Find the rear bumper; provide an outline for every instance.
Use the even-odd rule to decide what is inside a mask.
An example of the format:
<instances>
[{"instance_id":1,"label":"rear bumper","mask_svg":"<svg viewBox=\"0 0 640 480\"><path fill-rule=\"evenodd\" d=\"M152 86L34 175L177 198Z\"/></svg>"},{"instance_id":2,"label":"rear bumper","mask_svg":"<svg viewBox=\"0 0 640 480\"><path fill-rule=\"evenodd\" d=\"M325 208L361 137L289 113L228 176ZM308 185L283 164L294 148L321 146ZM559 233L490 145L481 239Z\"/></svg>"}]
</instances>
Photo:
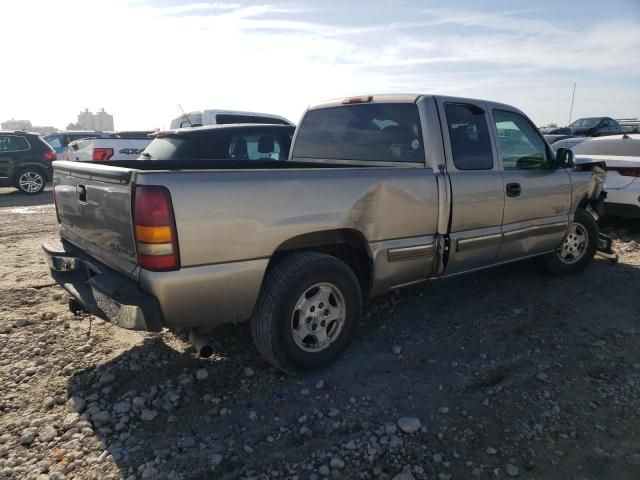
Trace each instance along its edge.
<instances>
[{"instance_id":1,"label":"rear bumper","mask_svg":"<svg viewBox=\"0 0 640 480\"><path fill-rule=\"evenodd\" d=\"M163 326L163 318L156 299L140 290L138 284L126 276L99 263L68 243L56 240L44 242L42 246L53 278L89 312L122 328L147 331L159 331Z\"/></svg>"},{"instance_id":2,"label":"rear bumper","mask_svg":"<svg viewBox=\"0 0 640 480\"><path fill-rule=\"evenodd\" d=\"M640 178L637 178L624 188L607 190L607 197L605 205L605 213L609 215L631 218L640 218Z\"/></svg>"}]
</instances>

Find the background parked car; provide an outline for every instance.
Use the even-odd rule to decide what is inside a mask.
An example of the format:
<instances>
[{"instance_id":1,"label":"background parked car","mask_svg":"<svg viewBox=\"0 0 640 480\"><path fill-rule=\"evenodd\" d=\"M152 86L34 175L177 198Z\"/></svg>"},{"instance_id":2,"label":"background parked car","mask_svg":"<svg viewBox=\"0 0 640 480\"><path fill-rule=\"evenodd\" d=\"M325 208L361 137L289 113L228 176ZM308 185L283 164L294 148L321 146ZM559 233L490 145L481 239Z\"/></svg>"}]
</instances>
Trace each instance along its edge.
<instances>
[{"instance_id":1,"label":"background parked car","mask_svg":"<svg viewBox=\"0 0 640 480\"><path fill-rule=\"evenodd\" d=\"M295 127L286 125L257 125L247 124L241 125L235 124L197 127L165 131L153 135L154 139L140 156L142 160L186 160L209 159L249 160L287 160L292 138Z\"/></svg>"},{"instance_id":2,"label":"background parked car","mask_svg":"<svg viewBox=\"0 0 640 480\"><path fill-rule=\"evenodd\" d=\"M575 135L591 137L592 136L599 136L616 134L622 132L622 129L617 121L609 117L585 117L575 121L566 127L560 127L543 132L546 134L552 134Z\"/></svg>"},{"instance_id":3,"label":"background parked car","mask_svg":"<svg viewBox=\"0 0 640 480\"><path fill-rule=\"evenodd\" d=\"M225 110L205 110L203 111L197 111L186 113L172 120L170 126L171 129L202 126L205 125L230 124L269 124L288 125L293 126L294 124L282 116L272 114L241 111Z\"/></svg>"},{"instance_id":4,"label":"background parked car","mask_svg":"<svg viewBox=\"0 0 640 480\"><path fill-rule=\"evenodd\" d=\"M560 135L557 134L553 135L544 135L544 137L550 145L553 151L556 152L560 148L567 148L572 149L576 145L588 139L589 137L569 135Z\"/></svg>"},{"instance_id":5,"label":"background parked car","mask_svg":"<svg viewBox=\"0 0 640 480\"><path fill-rule=\"evenodd\" d=\"M57 155L58 159L65 159L68 149L68 145L73 141L86 138L105 138L109 136L109 133L94 130L78 131L72 130L74 131L59 131L48 134L43 137L46 142L54 149Z\"/></svg>"},{"instance_id":6,"label":"background parked car","mask_svg":"<svg viewBox=\"0 0 640 480\"><path fill-rule=\"evenodd\" d=\"M95 138L76 140L70 143L68 148L67 159L71 161L82 161L86 162L97 161L109 161L134 160L138 158L151 141L150 134L155 133L151 131L124 131L112 133L108 138Z\"/></svg>"},{"instance_id":7,"label":"background parked car","mask_svg":"<svg viewBox=\"0 0 640 480\"><path fill-rule=\"evenodd\" d=\"M22 192L28 194L36 194L41 192L45 187L46 182L50 181L52 177L52 161L56 159L56 153L38 134L19 131L0 131L0 187L14 186Z\"/></svg>"},{"instance_id":8,"label":"background parked car","mask_svg":"<svg viewBox=\"0 0 640 480\"><path fill-rule=\"evenodd\" d=\"M621 127L623 133L640 133L640 120L636 119L621 119L617 120Z\"/></svg>"},{"instance_id":9,"label":"background parked car","mask_svg":"<svg viewBox=\"0 0 640 480\"><path fill-rule=\"evenodd\" d=\"M605 186L607 193L605 204L605 214L633 218L640 218L640 134L625 134L600 138L589 139L577 145L573 149L578 163L584 161L589 162L602 160L606 163L607 174Z\"/></svg>"}]
</instances>

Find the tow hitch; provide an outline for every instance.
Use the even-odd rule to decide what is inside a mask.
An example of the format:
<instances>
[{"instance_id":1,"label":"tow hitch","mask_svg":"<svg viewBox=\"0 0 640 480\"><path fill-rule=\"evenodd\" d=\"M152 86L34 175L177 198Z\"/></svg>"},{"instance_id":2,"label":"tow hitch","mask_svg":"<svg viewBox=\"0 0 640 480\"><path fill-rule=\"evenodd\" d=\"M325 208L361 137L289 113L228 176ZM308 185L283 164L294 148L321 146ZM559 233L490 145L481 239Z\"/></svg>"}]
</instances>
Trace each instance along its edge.
<instances>
[{"instance_id":1,"label":"tow hitch","mask_svg":"<svg viewBox=\"0 0 640 480\"><path fill-rule=\"evenodd\" d=\"M617 263L618 259L618 255L613 251L612 246L612 239L608 236L599 232L598 240L598 244L596 254L612 263Z\"/></svg>"}]
</instances>

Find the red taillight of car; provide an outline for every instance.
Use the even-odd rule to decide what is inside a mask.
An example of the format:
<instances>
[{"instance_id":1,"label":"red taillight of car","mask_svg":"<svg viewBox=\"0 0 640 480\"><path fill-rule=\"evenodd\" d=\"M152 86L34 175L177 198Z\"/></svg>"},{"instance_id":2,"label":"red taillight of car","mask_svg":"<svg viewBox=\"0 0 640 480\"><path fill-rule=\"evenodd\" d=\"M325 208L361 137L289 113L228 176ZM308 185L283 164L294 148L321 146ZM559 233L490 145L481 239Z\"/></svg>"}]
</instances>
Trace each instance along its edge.
<instances>
[{"instance_id":1,"label":"red taillight of car","mask_svg":"<svg viewBox=\"0 0 640 480\"><path fill-rule=\"evenodd\" d=\"M614 171L618 172L621 176L640 177L640 167L633 168L619 167L608 167L607 170L610 171Z\"/></svg>"},{"instance_id":2,"label":"red taillight of car","mask_svg":"<svg viewBox=\"0 0 640 480\"><path fill-rule=\"evenodd\" d=\"M114 151L113 148L94 148L92 154L92 160L95 161L107 161L114 155Z\"/></svg>"},{"instance_id":3,"label":"red taillight of car","mask_svg":"<svg viewBox=\"0 0 640 480\"><path fill-rule=\"evenodd\" d=\"M57 158L56 152L53 150L48 150L43 153L44 158L50 161L55 161Z\"/></svg>"},{"instance_id":4,"label":"red taillight of car","mask_svg":"<svg viewBox=\"0 0 640 480\"><path fill-rule=\"evenodd\" d=\"M135 235L138 264L143 268L154 271L161 271L176 270L180 268L178 241L170 192L163 186L140 186L135 189L134 212Z\"/></svg>"}]
</instances>

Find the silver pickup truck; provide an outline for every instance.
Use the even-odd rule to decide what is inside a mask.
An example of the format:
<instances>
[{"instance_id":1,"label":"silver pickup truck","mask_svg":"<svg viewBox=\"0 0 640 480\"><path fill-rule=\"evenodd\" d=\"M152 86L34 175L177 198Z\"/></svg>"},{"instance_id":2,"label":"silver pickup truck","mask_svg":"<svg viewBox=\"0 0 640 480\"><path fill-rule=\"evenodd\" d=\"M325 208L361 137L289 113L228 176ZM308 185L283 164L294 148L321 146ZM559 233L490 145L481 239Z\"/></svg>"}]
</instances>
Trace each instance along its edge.
<instances>
[{"instance_id":1,"label":"silver pickup truck","mask_svg":"<svg viewBox=\"0 0 640 480\"><path fill-rule=\"evenodd\" d=\"M143 160L95 165L61 161L54 164L54 191L61 238L43 245L54 278L72 295L71 309L84 310L122 327L135 330L187 329L197 349L204 355L211 352L201 333L225 322L250 320L254 341L261 354L276 367L292 372L323 367L346 348L366 299L430 279L446 277L527 258L539 256L553 273L576 273L592 261L600 235L592 212L600 207L604 171L594 166L574 166L571 150L560 149L555 155L533 124L522 112L508 105L478 100L427 95L380 95L335 100L308 108L296 132L288 161L245 161L223 160L181 161Z\"/></svg>"}]
</instances>

